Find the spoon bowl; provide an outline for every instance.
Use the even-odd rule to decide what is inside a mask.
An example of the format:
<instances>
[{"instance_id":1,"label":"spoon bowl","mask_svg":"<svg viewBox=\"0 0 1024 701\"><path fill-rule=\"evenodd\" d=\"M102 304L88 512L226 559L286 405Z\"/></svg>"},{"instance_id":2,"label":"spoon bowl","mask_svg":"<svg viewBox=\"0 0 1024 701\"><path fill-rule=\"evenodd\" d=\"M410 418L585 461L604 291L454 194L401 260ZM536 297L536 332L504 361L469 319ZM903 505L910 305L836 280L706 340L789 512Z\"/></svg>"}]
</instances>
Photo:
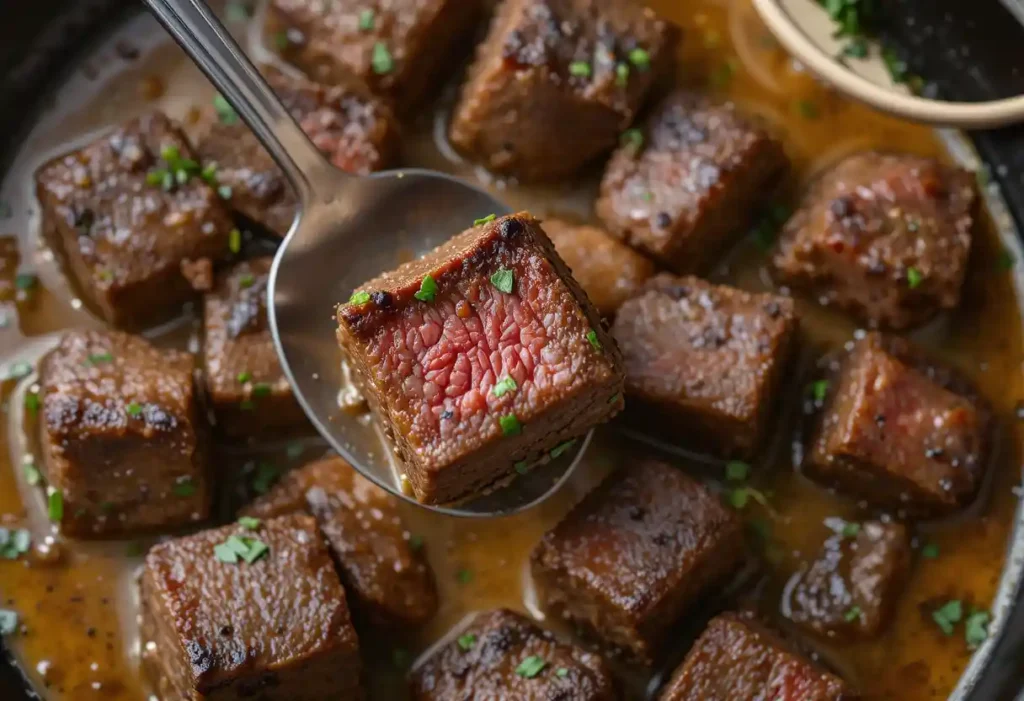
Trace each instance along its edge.
<instances>
[{"instance_id":1,"label":"spoon bowl","mask_svg":"<svg viewBox=\"0 0 1024 701\"><path fill-rule=\"evenodd\" d=\"M314 146L203 0L144 0L153 13L226 98L279 165L299 196L299 214L277 252L268 281L268 322L283 369L300 404L319 433L364 476L403 499L446 514L462 516L504 516L533 506L554 493L579 462L590 436L574 448L489 493L455 505L422 505L402 489L400 475L384 435L370 415L342 408L341 393L351 391L336 338L335 307L368 280L434 248L486 215L510 213L508 208L481 189L444 173L415 169L387 171L368 177L355 177L334 168Z\"/></svg>"}]
</instances>

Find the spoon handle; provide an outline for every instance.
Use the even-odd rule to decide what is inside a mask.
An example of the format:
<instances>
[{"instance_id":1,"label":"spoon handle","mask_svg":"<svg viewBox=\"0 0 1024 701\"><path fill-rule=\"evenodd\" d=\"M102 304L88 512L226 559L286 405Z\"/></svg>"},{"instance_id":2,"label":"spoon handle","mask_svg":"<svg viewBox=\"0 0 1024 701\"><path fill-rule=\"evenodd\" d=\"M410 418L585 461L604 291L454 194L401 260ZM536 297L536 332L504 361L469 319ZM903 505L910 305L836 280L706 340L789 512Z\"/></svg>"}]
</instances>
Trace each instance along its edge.
<instances>
[{"instance_id":1,"label":"spoon handle","mask_svg":"<svg viewBox=\"0 0 1024 701\"><path fill-rule=\"evenodd\" d=\"M332 166L310 141L236 42L203 0L143 0L155 16L233 107L284 171L304 206L313 200L314 193L329 192L348 176Z\"/></svg>"}]
</instances>

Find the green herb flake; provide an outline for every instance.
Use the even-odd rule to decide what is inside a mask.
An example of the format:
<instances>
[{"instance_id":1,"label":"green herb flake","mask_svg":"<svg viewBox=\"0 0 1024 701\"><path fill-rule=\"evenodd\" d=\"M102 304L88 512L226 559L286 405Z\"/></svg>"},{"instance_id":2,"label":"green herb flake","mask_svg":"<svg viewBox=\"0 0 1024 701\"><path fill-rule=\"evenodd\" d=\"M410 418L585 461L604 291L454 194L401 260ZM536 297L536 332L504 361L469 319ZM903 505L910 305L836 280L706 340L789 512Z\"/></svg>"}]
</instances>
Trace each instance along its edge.
<instances>
[{"instance_id":1,"label":"green herb flake","mask_svg":"<svg viewBox=\"0 0 1024 701\"><path fill-rule=\"evenodd\" d=\"M819 380L812 383L810 388L813 399L818 403L823 402L826 398L831 383L827 380Z\"/></svg>"},{"instance_id":2,"label":"green herb flake","mask_svg":"<svg viewBox=\"0 0 1024 701\"><path fill-rule=\"evenodd\" d=\"M239 409L242 411L253 411L256 406L255 402L250 399L245 399L247 400L242 400L239 404Z\"/></svg>"},{"instance_id":3,"label":"green herb flake","mask_svg":"<svg viewBox=\"0 0 1024 701\"><path fill-rule=\"evenodd\" d=\"M47 496L48 514L50 522L59 522L63 519L64 513L64 504L63 493L59 490L51 486L47 488Z\"/></svg>"},{"instance_id":4,"label":"green herb flake","mask_svg":"<svg viewBox=\"0 0 1024 701\"><path fill-rule=\"evenodd\" d=\"M147 184L154 187L161 186L170 172L165 169L155 169L148 172L146 176L146 180Z\"/></svg>"},{"instance_id":5,"label":"green herb flake","mask_svg":"<svg viewBox=\"0 0 1024 701\"><path fill-rule=\"evenodd\" d=\"M739 487L728 491L728 500L731 506L739 510L745 509L751 500L755 501L764 506L768 506L768 500L766 496L758 490L751 487Z\"/></svg>"},{"instance_id":6,"label":"green herb flake","mask_svg":"<svg viewBox=\"0 0 1024 701\"><path fill-rule=\"evenodd\" d=\"M273 37L273 45L279 50L284 50L288 48L290 44L290 41L286 32L278 32Z\"/></svg>"},{"instance_id":7,"label":"green herb flake","mask_svg":"<svg viewBox=\"0 0 1024 701\"><path fill-rule=\"evenodd\" d=\"M988 636L988 626L991 620L990 614L986 611L975 611L968 616L965 622L965 640L969 650L975 650L983 644Z\"/></svg>"},{"instance_id":8,"label":"green herb flake","mask_svg":"<svg viewBox=\"0 0 1024 701\"><path fill-rule=\"evenodd\" d=\"M796 109L799 114L806 119L817 119L820 115L820 111L816 104L808 100L798 100L795 104Z\"/></svg>"},{"instance_id":9,"label":"green herb flake","mask_svg":"<svg viewBox=\"0 0 1024 701\"><path fill-rule=\"evenodd\" d=\"M236 564L238 561L238 555L234 550L225 543L219 543L214 546L214 555L218 561L229 564Z\"/></svg>"},{"instance_id":10,"label":"green herb flake","mask_svg":"<svg viewBox=\"0 0 1024 701\"><path fill-rule=\"evenodd\" d=\"M845 522L841 531L842 536L846 538L854 538L861 532L861 525L856 522Z\"/></svg>"},{"instance_id":11,"label":"green herb flake","mask_svg":"<svg viewBox=\"0 0 1024 701\"><path fill-rule=\"evenodd\" d=\"M370 293L365 291L357 291L353 293L348 301L349 304L360 305L366 304L370 301L371 297Z\"/></svg>"},{"instance_id":12,"label":"green herb flake","mask_svg":"<svg viewBox=\"0 0 1024 701\"><path fill-rule=\"evenodd\" d=\"M649 52L641 48L637 48L630 51L628 55L629 60L639 71L645 71L650 68L651 58Z\"/></svg>"},{"instance_id":13,"label":"green herb flake","mask_svg":"<svg viewBox=\"0 0 1024 701\"><path fill-rule=\"evenodd\" d=\"M620 144L625 147L631 148L638 150L642 148L644 143L644 135L641 129L637 128L631 128L622 133L620 137Z\"/></svg>"},{"instance_id":14,"label":"green herb flake","mask_svg":"<svg viewBox=\"0 0 1024 701\"><path fill-rule=\"evenodd\" d=\"M24 362L18 362L11 365L9 368L6 379L21 379L33 373L33 367L30 363Z\"/></svg>"},{"instance_id":15,"label":"green herb flake","mask_svg":"<svg viewBox=\"0 0 1024 701\"><path fill-rule=\"evenodd\" d=\"M564 678L568 676L569 672L568 668L562 667L558 667L555 672L556 676L560 678Z\"/></svg>"},{"instance_id":16,"label":"green herb flake","mask_svg":"<svg viewBox=\"0 0 1024 701\"><path fill-rule=\"evenodd\" d=\"M31 414L35 414L39 409L41 405L41 400L38 393L32 392L25 393L24 403L25 409Z\"/></svg>"},{"instance_id":17,"label":"green herb flake","mask_svg":"<svg viewBox=\"0 0 1024 701\"><path fill-rule=\"evenodd\" d=\"M248 371L243 371L238 374L236 379L239 383L244 384L248 382L252 379L252 374Z\"/></svg>"},{"instance_id":18,"label":"green herb flake","mask_svg":"<svg viewBox=\"0 0 1024 701\"><path fill-rule=\"evenodd\" d=\"M844 615L844 619L848 622L853 622L861 618L863 614L861 608L855 605L850 608L846 611Z\"/></svg>"},{"instance_id":19,"label":"green herb flake","mask_svg":"<svg viewBox=\"0 0 1024 701\"><path fill-rule=\"evenodd\" d=\"M616 71L616 84L620 87L627 87L628 85L630 74L630 68L628 64L620 61L616 66L615 73Z\"/></svg>"},{"instance_id":20,"label":"green herb flake","mask_svg":"<svg viewBox=\"0 0 1024 701\"><path fill-rule=\"evenodd\" d=\"M137 402L133 401L126 406L126 413L130 416L137 418L142 414L143 409L142 405Z\"/></svg>"},{"instance_id":21,"label":"green herb flake","mask_svg":"<svg viewBox=\"0 0 1024 701\"><path fill-rule=\"evenodd\" d=\"M175 145L169 145L163 147L160 152L161 158L169 164L177 163L181 159L180 151Z\"/></svg>"},{"instance_id":22,"label":"green herb flake","mask_svg":"<svg viewBox=\"0 0 1024 701\"><path fill-rule=\"evenodd\" d=\"M233 191L231 187L227 185L222 185L217 189L218 195L221 199L226 200L230 200L233 195Z\"/></svg>"},{"instance_id":23,"label":"green herb flake","mask_svg":"<svg viewBox=\"0 0 1024 701\"><path fill-rule=\"evenodd\" d=\"M608 403L611 404L616 403L621 397L621 393L615 393L609 398Z\"/></svg>"},{"instance_id":24,"label":"green herb flake","mask_svg":"<svg viewBox=\"0 0 1024 701\"><path fill-rule=\"evenodd\" d=\"M230 231L229 236L229 252L236 255L241 252L242 242L242 237L240 229L235 228Z\"/></svg>"},{"instance_id":25,"label":"green herb flake","mask_svg":"<svg viewBox=\"0 0 1024 701\"><path fill-rule=\"evenodd\" d=\"M261 382L253 385L251 392L252 396L255 397L260 398L268 396L272 393L272 387L269 383Z\"/></svg>"},{"instance_id":26,"label":"green herb flake","mask_svg":"<svg viewBox=\"0 0 1024 701\"><path fill-rule=\"evenodd\" d=\"M738 62L733 59L729 59L713 70L710 75L710 81L713 86L717 88L725 88L732 80L738 70Z\"/></svg>"},{"instance_id":27,"label":"green herb flake","mask_svg":"<svg viewBox=\"0 0 1024 701\"><path fill-rule=\"evenodd\" d=\"M882 53L882 59L894 83L906 83L909 76L909 68L906 62L900 58L891 48L883 48Z\"/></svg>"},{"instance_id":28,"label":"green herb flake","mask_svg":"<svg viewBox=\"0 0 1024 701\"><path fill-rule=\"evenodd\" d=\"M547 665L546 661L538 656L534 655L526 658L516 667L515 673L519 676L529 679L536 677Z\"/></svg>"},{"instance_id":29,"label":"green herb flake","mask_svg":"<svg viewBox=\"0 0 1024 701\"><path fill-rule=\"evenodd\" d=\"M577 441L575 438L571 440L565 441L555 446L549 453L552 459L556 459L566 452L568 450L574 446Z\"/></svg>"},{"instance_id":30,"label":"green herb flake","mask_svg":"<svg viewBox=\"0 0 1024 701\"><path fill-rule=\"evenodd\" d=\"M172 489L173 495L180 497L188 497L192 496L196 493L197 488L189 478L176 483Z\"/></svg>"},{"instance_id":31,"label":"green herb flake","mask_svg":"<svg viewBox=\"0 0 1024 701\"><path fill-rule=\"evenodd\" d=\"M506 294L511 294L514 287L514 272L506 268L500 268L490 276L491 284L500 291Z\"/></svg>"},{"instance_id":32,"label":"green herb flake","mask_svg":"<svg viewBox=\"0 0 1024 701\"><path fill-rule=\"evenodd\" d=\"M362 9L359 14L358 24L359 30L364 32L373 30L375 25L375 12L371 9Z\"/></svg>"},{"instance_id":33,"label":"green herb flake","mask_svg":"<svg viewBox=\"0 0 1024 701\"><path fill-rule=\"evenodd\" d=\"M257 518L247 516L243 516L238 519L239 525L248 530L254 531L259 529L261 525L261 520Z\"/></svg>"},{"instance_id":34,"label":"green herb flake","mask_svg":"<svg viewBox=\"0 0 1024 701\"><path fill-rule=\"evenodd\" d=\"M261 558L269 552L269 546L257 538L231 535L222 543L215 545L214 552L216 558L222 562L230 564L236 564L240 558L248 564L252 564Z\"/></svg>"},{"instance_id":35,"label":"green herb flake","mask_svg":"<svg viewBox=\"0 0 1024 701\"><path fill-rule=\"evenodd\" d=\"M1011 252L1005 249L1003 249L1000 253L997 259L997 269L1002 272L1010 271L1014 267L1015 259Z\"/></svg>"},{"instance_id":36,"label":"green herb flake","mask_svg":"<svg viewBox=\"0 0 1024 701\"><path fill-rule=\"evenodd\" d=\"M376 42L373 48L371 60L372 69L376 75L384 75L392 72L394 68L394 60L387 46L382 42Z\"/></svg>"},{"instance_id":37,"label":"green herb flake","mask_svg":"<svg viewBox=\"0 0 1024 701\"><path fill-rule=\"evenodd\" d=\"M934 559L938 557L940 553L940 550L938 545L934 543L928 543L922 547L920 553L923 558L930 559Z\"/></svg>"},{"instance_id":38,"label":"green herb flake","mask_svg":"<svg viewBox=\"0 0 1024 701\"><path fill-rule=\"evenodd\" d=\"M425 302L433 302L439 289L433 277L429 275L426 275L421 282L420 288L414 295L415 299Z\"/></svg>"},{"instance_id":39,"label":"green herb flake","mask_svg":"<svg viewBox=\"0 0 1024 701\"><path fill-rule=\"evenodd\" d=\"M457 571L456 576L458 582L464 585L470 583L473 579L473 575L472 571L464 568Z\"/></svg>"},{"instance_id":40,"label":"green herb flake","mask_svg":"<svg viewBox=\"0 0 1024 701\"><path fill-rule=\"evenodd\" d=\"M409 546L412 551L416 552L422 549L424 544L424 540L422 536L417 534L411 534L408 541Z\"/></svg>"},{"instance_id":41,"label":"green herb flake","mask_svg":"<svg viewBox=\"0 0 1024 701\"><path fill-rule=\"evenodd\" d=\"M945 635L952 635L955 625L963 618L963 608L961 600L950 600L932 613L932 618Z\"/></svg>"},{"instance_id":42,"label":"green herb flake","mask_svg":"<svg viewBox=\"0 0 1024 701\"><path fill-rule=\"evenodd\" d=\"M529 463L525 460L515 462L514 467L515 471L520 475L526 475L529 471Z\"/></svg>"},{"instance_id":43,"label":"green herb flake","mask_svg":"<svg viewBox=\"0 0 1024 701\"><path fill-rule=\"evenodd\" d=\"M31 546L31 535L29 531L25 529L10 530L5 528L0 528L0 559L14 560L28 552Z\"/></svg>"},{"instance_id":44,"label":"green herb flake","mask_svg":"<svg viewBox=\"0 0 1024 701\"><path fill-rule=\"evenodd\" d=\"M576 77L589 78L592 74L592 72L590 64L584 61L574 61L569 64L569 75Z\"/></svg>"},{"instance_id":45,"label":"green herb flake","mask_svg":"<svg viewBox=\"0 0 1024 701\"><path fill-rule=\"evenodd\" d=\"M734 460L727 463L726 468L726 479L731 482L743 482L747 480L751 470L751 466L747 463L742 461Z\"/></svg>"},{"instance_id":46,"label":"green herb flake","mask_svg":"<svg viewBox=\"0 0 1024 701\"><path fill-rule=\"evenodd\" d=\"M457 639L457 643L460 649L464 651L468 651L472 649L477 640L477 636L471 633L467 633L459 636Z\"/></svg>"},{"instance_id":47,"label":"green herb flake","mask_svg":"<svg viewBox=\"0 0 1024 701\"><path fill-rule=\"evenodd\" d=\"M255 277L251 274L247 273L240 277L238 281L239 287L242 289L247 289L251 287L255 284Z\"/></svg>"},{"instance_id":48,"label":"green herb flake","mask_svg":"<svg viewBox=\"0 0 1024 701\"><path fill-rule=\"evenodd\" d=\"M504 436L514 436L522 433L522 425L515 414L509 414L499 418L499 423Z\"/></svg>"},{"instance_id":49,"label":"green herb flake","mask_svg":"<svg viewBox=\"0 0 1024 701\"><path fill-rule=\"evenodd\" d=\"M922 284L924 277L922 273L915 267L911 267L907 269L906 275L908 287L911 289L916 289Z\"/></svg>"},{"instance_id":50,"label":"green herb flake","mask_svg":"<svg viewBox=\"0 0 1024 701\"><path fill-rule=\"evenodd\" d=\"M286 455L289 460L295 460L299 458L303 455L305 449L302 443L297 441L293 441L288 444L286 448Z\"/></svg>"},{"instance_id":51,"label":"green herb flake","mask_svg":"<svg viewBox=\"0 0 1024 701\"><path fill-rule=\"evenodd\" d=\"M514 379L510 377L507 377L497 383L492 388L492 393L495 397L499 398L510 392L514 392L517 388L517 384Z\"/></svg>"},{"instance_id":52,"label":"green herb flake","mask_svg":"<svg viewBox=\"0 0 1024 701\"><path fill-rule=\"evenodd\" d=\"M0 636L9 636L15 634L18 629L19 621L18 614L14 611L6 609L0 609Z\"/></svg>"},{"instance_id":53,"label":"green herb flake","mask_svg":"<svg viewBox=\"0 0 1024 701\"><path fill-rule=\"evenodd\" d=\"M90 354L87 359L86 365L93 366L112 362L114 358L113 354L106 352L104 353Z\"/></svg>"},{"instance_id":54,"label":"green herb flake","mask_svg":"<svg viewBox=\"0 0 1024 701\"><path fill-rule=\"evenodd\" d=\"M598 337L597 333L594 329L590 329L586 335L588 341L594 350L598 351L602 351L603 347Z\"/></svg>"},{"instance_id":55,"label":"green herb flake","mask_svg":"<svg viewBox=\"0 0 1024 701\"><path fill-rule=\"evenodd\" d=\"M497 215L492 213L484 217L474 220L473 224L475 227L483 225L489 223L493 221L497 218Z\"/></svg>"},{"instance_id":56,"label":"green herb flake","mask_svg":"<svg viewBox=\"0 0 1024 701\"><path fill-rule=\"evenodd\" d=\"M15 276L15 285L16 289L27 292L33 290L38 284L38 277L33 273L22 273Z\"/></svg>"},{"instance_id":57,"label":"green herb flake","mask_svg":"<svg viewBox=\"0 0 1024 701\"><path fill-rule=\"evenodd\" d=\"M279 471L275 466L269 463L258 463L252 483L253 490L259 494L263 494L267 493L279 477Z\"/></svg>"},{"instance_id":58,"label":"green herb flake","mask_svg":"<svg viewBox=\"0 0 1024 701\"><path fill-rule=\"evenodd\" d=\"M865 58L868 54L868 43L864 37L855 37L843 47L839 54L840 58Z\"/></svg>"},{"instance_id":59,"label":"green herb flake","mask_svg":"<svg viewBox=\"0 0 1024 701\"><path fill-rule=\"evenodd\" d=\"M42 475L36 466L32 463L23 464L23 472L26 482L31 486L38 486L42 480Z\"/></svg>"}]
</instances>

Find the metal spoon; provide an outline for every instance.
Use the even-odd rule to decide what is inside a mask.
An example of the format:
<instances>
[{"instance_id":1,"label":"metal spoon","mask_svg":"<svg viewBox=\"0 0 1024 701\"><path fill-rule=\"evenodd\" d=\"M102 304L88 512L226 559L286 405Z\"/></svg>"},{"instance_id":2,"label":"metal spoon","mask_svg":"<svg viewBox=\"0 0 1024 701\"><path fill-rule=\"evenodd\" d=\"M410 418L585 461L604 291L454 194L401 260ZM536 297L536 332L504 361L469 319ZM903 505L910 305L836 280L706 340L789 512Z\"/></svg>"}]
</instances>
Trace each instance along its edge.
<instances>
[{"instance_id":1,"label":"metal spoon","mask_svg":"<svg viewBox=\"0 0 1024 701\"><path fill-rule=\"evenodd\" d=\"M463 230L476 219L494 213L508 213L509 209L482 190L443 173L416 169L390 170L371 177L354 177L335 168L316 149L208 6L201 0L143 0L151 11L241 116L282 169L298 195L301 212L278 250L268 281L268 320L284 372L311 422L334 449L373 482L408 501L419 504L402 491L392 457L375 423L340 410L338 394L343 382L333 309L363 282L397 265L397 252L402 249L425 253ZM590 435L574 450L491 493L454 506L426 506L436 511L463 516L496 516L523 510L547 498L567 479L589 442Z\"/></svg>"}]
</instances>

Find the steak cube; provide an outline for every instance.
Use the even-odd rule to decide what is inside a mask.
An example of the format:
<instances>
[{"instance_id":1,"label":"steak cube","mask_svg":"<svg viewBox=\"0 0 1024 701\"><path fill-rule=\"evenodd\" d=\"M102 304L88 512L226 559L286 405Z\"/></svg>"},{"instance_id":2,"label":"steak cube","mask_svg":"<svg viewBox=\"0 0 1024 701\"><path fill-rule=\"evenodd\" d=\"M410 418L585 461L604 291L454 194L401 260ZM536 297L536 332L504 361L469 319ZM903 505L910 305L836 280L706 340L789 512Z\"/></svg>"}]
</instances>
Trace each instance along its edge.
<instances>
[{"instance_id":1,"label":"steak cube","mask_svg":"<svg viewBox=\"0 0 1024 701\"><path fill-rule=\"evenodd\" d=\"M799 654L776 634L747 615L727 613L714 618L694 645L660 697L660 701L851 701L859 697L844 681Z\"/></svg>"},{"instance_id":2,"label":"steak cube","mask_svg":"<svg viewBox=\"0 0 1024 701\"><path fill-rule=\"evenodd\" d=\"M607 165L595 211L611 234L657 259L678 273L701 272L743 232L757 208L772 192L788 168L788 160L779 141L770 136L755 119L742 114L732 103L720 103L701 95L683 91L671 94L651 115L642 130L630 132Z\"/></svg>"},{"instance_id":3,"label":"steak cube","mask_svg":"<svg viewBox=\"0 0 1024 701\"><path fill-rule=\"evenodd\" d=\"M452 118L450 139L457 148L496 174L528 180L554 179L570 175L589 161L614 147L621 132L632 123L655 83L673 67L680 30L644 6L621 0L505 0L498 8L487 37L481 45Z\"/></svg>"},{"instance_id":4,"label":"steak cube","mask_svg":"<svg viewBox=\"0 0 1024 701\"><path fill-rule=\"evenodd\" d=\"M362 699L359 643L351 622L344 591L314 519L306 515L293 515L266 521L254 531L235 524L164 542L149 550L141 580L142 634L145 666L164 699L187 699L198 701L256 698L266 701L323 701L329 699Z\"/></svg>"},{"instance_id":5,"label":"steak cube","mask_svg":"<svg viewBox=\"0 0 1024 701\"><path fill-rule=\"evenodd\" d=\"M280 365L268 325L266 308L267 284L272 259L268 257L240 263L217 274L215 288L204 297L204 370L208 392L218 427L225 435L238 438L264 436L270 433L285 433L308 425L305 414L296 400Z\"/></svg>"},{"instance_id":6,"label":"steak cube","mask_svg":"<svg viewBox=\"0 0 1024 701\"><path fill-rule=\"evenodd\" d=\"M374 93L389 98L404 112L428 97L437 89L447 70L454 67L453 59L458 57L482 12L481 0L334 0L328 4L321 0L270 0L266 17L266 33L283 57L300 68L316 81L331 84L348 80L352 74L367 84Z\"/></svg>"},{"instance_id":7,"label":"steak cube","mask_svg":"<svg viewBox=\"0 0 1024 701\"><path fill-rule=\"evenodd\" d=\"M403 472L420 502L445 503L484 491L512 478L523 467L564 442L574 439L622 409L622 372L620 352L537 221L527 213L494 219L466 231L429 253L363 285L347 304L338 305L339 340L367 401L383 422Z\"/></svg>"},{"instance_id":8,"label":"steak cube","mask_svg":"<svg viewBox=\"0 0 1024 701\"><path fill-rule=\"evenodd\" d=\"M632 404L626 417L647 431L663 434L669 441L682 437L722 457L752 459L764 440L768 417L788 361L796 345L798 321L792 300L769 294L755 294L690 278L676 278L663 274L649 281L642 292L621 306L612 331L624 354L626 370L626 390Z\"/></svg>"},{"instance_id":9,"label":"steak cube","mask_svg":"<svg viewBox=\"0 0 1024 701\"><path fill-rule=\"evenodd\" d=\"M399 151L398 127L390 110L352 80L330 88L275 71L268 71L267 79L277 95L313 142L335 166L350 173L365 175L390 166ZM223 194L229 195L228 204L238 213L281 236L286 235L295 217L298 204L294 193L282 172L251 131L228 106L219 103L218 116L208 118L197 148L203 162L216 165L216 180Z\"/></svg>"},{"instance_id":10,"label":"steak cube","mask_svg":"<svg viewBox=\"0 0 1024 701\"><path fill-rule=\"evenodd\" d=\"M811 476L879 507L900 509L917 514L946 514L968 505L978 491L986 465L991 428L991 412L986 403L962 379L916 355L904 341L872 333L856 343L842 367L835 392L829 402L811 446L804 470Z\"/></svg>"},{"instance_id":11,"label":"steak cube","mask_svg":"<svg viewBox=\"0 0 1024 701\"><path fill-rule=\"evenodd\" d=\"M972 239L973 212L977 195L974 175L962 169L913 155L866 152L849 156L819 178L807 191L797 212L784 227L773 262L777 277L785 284L801 288L850 312L859 320L874 327L901 329L923 324L940 310L958 306Z\"/></svg>"},{"instance_id":12,"label":"steak cube","mask_svg":"<svg viewBox=\"0 0 1024 701\"><path fill-rule=\"evenodd\" d=\"M131 121L77 151L60 156L41 167L35 176L43 218L43 231L51 246L63 257L84 298L103 319L119 327L140 327L164 320L195 296L186 270L197 261L219 260L229 254L229 236L235 224L216 191L200 176L200 166L179 128L161 113L154 113Z\"/></svg>"},{"instance_id":13,"label":"steak cube","mask_svg":"<svg viewBox=\"0 0 1024 701\"><path fill-rule=\"evenodd\" d=\"M438 602L433 572L419 547L415 547L401 516L397 499L359 474L342 458L334 457L312 463L289 473L274 488L243 511L245 515L264 518L305 510L315 516L339 564L343 582L349 594L374 623L399 627L415 626L425 623L436 613Z\"/></svg>"},{"instance_id":14,"label":"steak cube","mask_svg":"<svg viewBox=\"0 0 1024 701\"><path fill-rule=\"evenodd\" d=\"M813 632L830 638L849 639L865 639L878 635L887 624L910 573L910 545L906 527L902 524L870 521L862 524L848 524L826 540L821 554L807 570L797 575L786 589L784 607L790 619ZM853 534L849 533L851 525L859 526Z\"/></svg>"},{"instance_id":15,"label":"steak cube","mask_svg":"<svg viewBox=\"0 0 1024 701\"><path fill-rule=\"evenodd\" d=\"M530 701L544 699L557 699L567 701L611 701L618 698L610 670L599 656L567 643L563 643L522 615L504 609L477 615L461 634L438 649L410 674L413 701L446 701L452 699L505 699L509 701Z\"/></svg>"},{"instance_id":16,"label":"steak cube","mask_svg":"<svg viewBox=\"0 0 1024 701\"><path fill-rule=\"evenodd\" d=\"M601 315L612 319L619 307L639 290L643 283L656 272L653 262L619 242L597 227L573 224L548 218L544 222L544 228L554 244L556 249Z\"/></svg>"},{"instance_id":17,"label":"steak cube","mask_svg":"<svg viewBox=\"0 0 1024 701\"><path fill-rule=\"evenodd\" d=\"M698 482L664 463L648 461L622 469L589 494L561 523L543 537L531 556L532 571L543 606L557 615L562 615L603 640L610 648L623 650L630 658L650 665L670 628L700 596L725 583L743 560L744 546L741 520Z\"/></svg>"},{"instance_id":18,"label":"steak cube","mask_svg":"<svg viewBox=\"0 0 1024 701\"><path fill-rule=\"evenodd\" d=\"M66 535L87 538L133 533L140 530L167 529L203 520L208 516L213 488L207 470L205 418L200 408L193 375L196 360L189 354L155 348L142 338L114 331L69 331L40 363L40 440L44 473L54 502L63 506L52 510Z\"/></svg>"}]
</instances>

